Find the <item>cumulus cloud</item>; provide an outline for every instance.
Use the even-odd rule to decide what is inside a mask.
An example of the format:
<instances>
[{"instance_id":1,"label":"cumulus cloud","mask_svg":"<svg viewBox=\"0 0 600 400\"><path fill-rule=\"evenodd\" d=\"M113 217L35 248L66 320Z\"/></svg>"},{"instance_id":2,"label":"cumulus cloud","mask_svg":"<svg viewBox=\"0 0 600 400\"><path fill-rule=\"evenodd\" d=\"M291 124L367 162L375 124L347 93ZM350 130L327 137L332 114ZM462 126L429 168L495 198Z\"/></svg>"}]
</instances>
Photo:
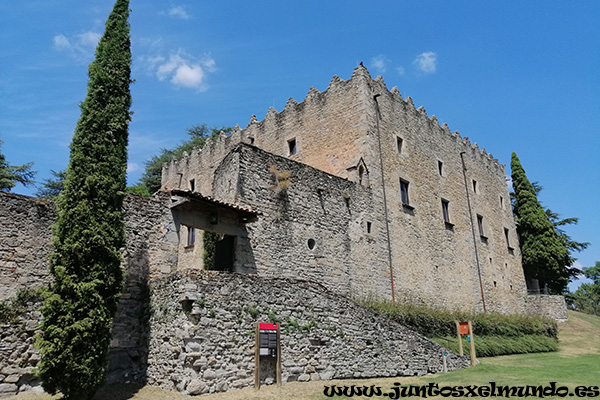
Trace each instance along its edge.
<instances>
[{"instance_id":1,"label":"cumulus cloud","mask_svg":"<svg viewBox=\"0 0 600 400\"><path fill-rule=\"evenodd\" d=\"M53 45L56 50L67 54L72 58L79 62L86 62L93 58L94 51L100 39L101 35L96 32L89 31L87 32L75 35L70 38L62 34L55 35L53 38Z\"/></svg>"},{"instance_id":2,"label":"cumulus cloud","mask_svg":"<svg viewBox=\"0 0 600 400\"><path fill-rule=\"evenodd\" d=\"M176 6L174 7L173 7L169 10L168 15L173 17L178 18L185 20L186 20L190 18L190 16L187 12L184 7L180 6Z\"/></svg>"},{"instance_id":3,"label":"cumulus cloud","mask_svg":"<svg viewBox=\"0 0 600 400\"><path fill-rule=\"evenodd\" d=\"M432 52L426 52L419 54L413 62L416 67L422 72L428 74L437 72L436 71L437 57L436 53Z\"/></svg>"},{"instance_id":4,"label":"cumulus cloud","mask_svg":"<svg viewBox=\"0 0 600 400\"><path fill-rule=\"evenodd\" d=\"M379 55L371 59L371 66L373 69L375 73L382 74L386 72L387 68L387 66L390 61L385 55Z\"/></svg>"},{"instance_id":5,"label":"cumulus cloud","mask_svg":"<svg viewBox=\"0 0 600 400\"><path fill-rule=\"evenodd\" d=\"M162 81L168 80L174 85L180 87L197 89L202 91L206 90L206 78L207 74L216 71L216 62L210 57L206 57L200 60L197 60L180 50L176 53L172 53L168 59L163 57L156 57L146 60L151 70L155 70L157 78Z\"/></svg>"}]
</instances>

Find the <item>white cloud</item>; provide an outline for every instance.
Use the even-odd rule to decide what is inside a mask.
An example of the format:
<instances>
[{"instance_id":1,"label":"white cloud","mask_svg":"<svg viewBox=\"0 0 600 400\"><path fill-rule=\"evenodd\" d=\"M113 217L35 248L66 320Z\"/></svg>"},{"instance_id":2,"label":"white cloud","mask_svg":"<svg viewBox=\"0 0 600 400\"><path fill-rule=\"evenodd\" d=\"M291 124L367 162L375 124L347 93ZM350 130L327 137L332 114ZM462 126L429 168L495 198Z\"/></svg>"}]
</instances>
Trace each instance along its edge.
<instances>
[{"instance_id":1,"label":"white cloud","mask_svg":"<svg viewBox=\"0 0 600 400\"><path fill-rule=\"evenodd\" d=\"M94 32L89 31L91 32L86 32L82 34L77 35L79 45L86 47L90 47L95 48L98 44L101 37L102 36L98 33Z\"/></svg>"},{"instance_id":2,"label":"white cloud","mask_svg":"<svg viewBox=\"0 0 600 400\"><path fill-rule=\"evenodd\" d=\"M141 168L139 164L133 162L129 162L127 165L127 173L135 172L141 170Z\"/></svg>"},{"instance_id":3,"label":"white cloud","mask_svg":"<svg viewBox=\"0 0 600 400\"><path fill-rule=\"evenodd\" d=\"M397 66L399 67L396 67L396 72L401 76L405 74L405 68L401 66Z\"/></svg>"},{"instance_id":4,"label":"white cloud","mask_svg":"<svg viewBox=\"0 0 600 400\"><path fill-rule=\"evenodd\" d=\"M177 7L173 7L169 10L168 15L174 17L186 20L190 18L190 16L187 12L184 7L180 6L175 6Z\"/></svg>"},{"instance_id":5,"label":"white cloud","mask_svg":"<svg viewBox=\"0 0 600 400\"><path fill-rule=\"evenodd\" d=\"M424 52L417 56L413 63L421 72L429 74L430 73L435 73L436 71L437 57L436 53L432 52Z\"/></svg>"},{"instance_id":6,"label":"white cloud","mask_svg":"<svg viewBox=\"0 0 600 400\"><path fill-rule=\"evenodd\" d=\"M373 68L374 72L378 74L382 74L386 72L388 63L391 61L384 56L386 55L379 55L371 59L371 67Z\"/></svg>"},{"instance_id":7,"label":"white cloud","mask_svg":"<svg viewBox=\"0 0 600 400\"><path fill-rule=\"evenodd\" d=\"M150 69L155 70L157 78L162 81L169 80L174 86L189 88L194 88L202 91L206 90L206 74L216 70L216 61L208 56L201 60L197 60L181 51L171 54L168 59L161 56L147 59L147 63Z\"/></svg>"},{"instance_id":8,"label":"white cloud","mask_svg":"<svg viewBox=\"0 0 600 400\"><path fill-rule=\"evenodd\" d=\"M63 35L58 35L54 36L53 41L54 47L58 50L67 50L71 48L71 44L67 37Z\"/></svg>"},{"instance_id":9,"label":"white cloud","mask_svg":"<svg viewBox=\"0 0 600 400\"><path fill-rule=\"evenodd\" d=\"M67 54L72 58L79 62L89 62L93 57L95 49L100 39L101 35L95 32L90 31L88 32L82 33L70 38L62 34L55 35L53 38L53 45L56 50Z\"/></svg>"}]
</instances>

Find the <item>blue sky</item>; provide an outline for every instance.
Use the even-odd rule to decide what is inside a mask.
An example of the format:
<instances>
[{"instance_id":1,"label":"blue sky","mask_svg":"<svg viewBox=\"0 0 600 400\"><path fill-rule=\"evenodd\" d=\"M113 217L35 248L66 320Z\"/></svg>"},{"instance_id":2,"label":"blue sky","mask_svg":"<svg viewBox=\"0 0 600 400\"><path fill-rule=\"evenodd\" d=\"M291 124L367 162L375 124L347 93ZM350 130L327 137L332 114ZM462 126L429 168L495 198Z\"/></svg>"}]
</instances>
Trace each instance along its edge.
<instances>
[{"instance_id":1,"label":"blue sky","mask_svg":"<svg viewBox=\"0 0 600 400\"><path fill-rule=\"evenodd\" d=\"M253 113L261 120L271 106L281 110L290 96L301 102L311 86L324 91L334 74L348 80L355 66L362 60L374 77L381 74L390 89L396 85L403 96L412 96L414 103L483 147L508 167L512 150L518 154L530 180L539 181L544 188L540 198L544 205L566 217L577 216L581 222L567 231L576 239L593 243L577 257L585 267L600 259L600 188L600 134L600 1L413 1L269 1L131 0L131 24L133 63L133 119L130 126L129 183L134 184L143 172L144 162L161 149L173 147L186 137L185 129L199 123L246 126ZM114 0L87 2L71 0L0 2L0 139L4 141L2 151L12 165L33 161L39 182L67 166L69 144L87 88L87 68ZM33 194L36 188L15 187L16 193Z\"/></svg>"}]
</instances>

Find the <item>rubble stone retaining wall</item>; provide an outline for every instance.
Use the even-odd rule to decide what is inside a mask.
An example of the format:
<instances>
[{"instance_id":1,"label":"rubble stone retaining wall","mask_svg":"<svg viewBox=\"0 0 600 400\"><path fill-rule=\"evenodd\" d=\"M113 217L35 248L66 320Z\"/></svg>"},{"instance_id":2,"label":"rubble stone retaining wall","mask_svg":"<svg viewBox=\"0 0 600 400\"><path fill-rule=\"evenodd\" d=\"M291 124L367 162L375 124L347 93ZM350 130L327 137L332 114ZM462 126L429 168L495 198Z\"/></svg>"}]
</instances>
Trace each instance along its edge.
<instances>
[{"instance_id":1,"label":"rubble stone retaining wall","mask_svg":"<svg viewBox=\"0 0 600 400\"><path fill-rule=\"evenodd\" d=\"M281 278L273 279L230 273L189 271L185 276L178 274L151 282L151 300L152 306L150 348L147 376L150 384L192 395L220 392L254 385L254 347L256 322L278 322L281 332L282 382L337 379L423 375L442 371L442 348L411 330L328 290L316 283ZM261 383L267 384L275 382L274 363L264 362L261 366ZM452 353L448 357L448 369L453 370L468 366L468 359Z\"/></svg>"}]
</instances>

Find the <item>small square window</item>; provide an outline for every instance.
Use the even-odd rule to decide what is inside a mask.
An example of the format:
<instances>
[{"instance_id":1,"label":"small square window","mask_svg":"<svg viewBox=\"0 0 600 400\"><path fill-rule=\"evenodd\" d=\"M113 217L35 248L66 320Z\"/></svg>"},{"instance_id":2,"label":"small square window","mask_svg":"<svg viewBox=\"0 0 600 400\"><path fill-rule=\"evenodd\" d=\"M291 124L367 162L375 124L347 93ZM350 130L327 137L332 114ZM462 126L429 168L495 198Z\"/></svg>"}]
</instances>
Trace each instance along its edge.
<instances>
[{"instance_id":1,"label":"small square window","mask_svg":"<svg viewBox=\"0 0 600 400\"><path fill-rule=\"evenodd\" d=\"M187 227L188 232L187 239L187 246L194 246L196 237L195 228L193 227Z\"/></svg>"},{"instance_id":2,"label":"small square window","mask_svg":"<svg viewBox=\"0 0 600 400\"><path fill-rule=\"evenodd\" d=\"M288 141L288 148L289 152L288 155L295 155L297 152L297 146L296 139L294 138L289 140Z\"/></svg>"},{"instance_id":3,"label":"small square window","mask_svg":"<svg viewBox=\"0 0 600 400\"><path fill-rule=\"evenodd\" d=\"M410 204L409 199L409 182L402 179L400 179L401 200L403 205L408 205Z\"/></svg>"},{"instance_id":4,"label":"small square window","mask_svg":"<svg viewBox=\"0 0 600 400\"><path fill-rule=\"evenodd\" d=\"M402 138L398 137L396 137L396 145L398 154L402 154L403 140Z\"/></svg>"}]
</instances>

